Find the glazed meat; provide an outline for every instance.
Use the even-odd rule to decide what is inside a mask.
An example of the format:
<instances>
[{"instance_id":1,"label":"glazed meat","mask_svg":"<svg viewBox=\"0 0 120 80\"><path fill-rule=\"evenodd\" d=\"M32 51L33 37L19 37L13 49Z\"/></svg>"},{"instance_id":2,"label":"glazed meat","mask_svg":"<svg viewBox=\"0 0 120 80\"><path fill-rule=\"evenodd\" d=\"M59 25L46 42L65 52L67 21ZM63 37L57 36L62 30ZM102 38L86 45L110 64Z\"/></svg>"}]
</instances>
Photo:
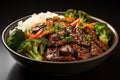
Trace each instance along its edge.
<instances>
[{"instance_id":1,"label":"glazed meat","mask_svg":"<svg viewBox=\"0 0 120 80\"><path fill-rule=\"evenodd\" d=\"M64 45L59 48L60 54L64 56L71 55L75 54L74 53L74 50L73 49L70 45L66 44L68 45Z\"/></svg>"},{"instance_id":2,"label":"glazed meat","mask_svg":"<svg viewBox=\"0 0 120 80\"><path fill-rule=\"evenodd\" d=\"M67 53L67 52L66 50L66 54L60 54L61 50L59 48L55 47L56 48L47 48L46 52L44 56L44 60L53 61L71 61L76 60L72 55Z\"/></svg>"},{"instance_id":3,"label":"glazed meat","mask_svg":"<svg viewBox=\"0 0 120 80\"><path fill-rule=\"evenodd\" d=\"M88 29L90 28L86 28L83 30L81 30L77 28L73 28L70 26L67 27L57 33L50 34L48 38L48 47L44 55L44 60L57 61L68 61L81 60L88 59L88 58L96 56L101 54L109 48L109 47L102 42L98 40L98 38L93 30ZM69 40L68 41L65 37L63 38L60 37L63 35L71 36L71 39Z\"/></svg>"},{"instance_id":4,"label":"glazed meat","mask_svg":"<svg viewBox=\"0 0 120 80\"><path fill-rule=\"evenodd\" d=\"M49 47L56 46L61 46L67 43L67 40L65 39L61 39L59 34L51 34L48 39L48 45Z\"/></svg>"}]
</instances>

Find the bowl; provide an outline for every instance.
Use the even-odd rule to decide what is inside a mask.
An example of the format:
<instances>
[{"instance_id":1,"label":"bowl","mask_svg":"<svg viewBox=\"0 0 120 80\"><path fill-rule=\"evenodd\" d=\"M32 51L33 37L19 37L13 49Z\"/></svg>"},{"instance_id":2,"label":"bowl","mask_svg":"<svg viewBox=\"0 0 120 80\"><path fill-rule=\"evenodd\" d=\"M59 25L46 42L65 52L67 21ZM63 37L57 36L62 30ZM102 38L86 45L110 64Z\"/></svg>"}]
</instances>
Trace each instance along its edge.
<instances>
[{"instance_id":1,"label":"bowl","mask_svg":"<svg viewBox=\"0 0 120 80\"><path fill-rule=\"evenodd\" d=\"M38 71L44 74L45 72L45 74L54 75L70 75L79 74L92 69L99 65L101 63L112 53L114 53L114 50L117 45L119 38L117 33L113 26L112 26L108 23L98 18L91 16L91 20L92 18L93 20L106 23L112 32L113 36L112 40L111 41L111 46L107 51L102 54L95 57L84 60L76 61L64 62L60 62L44 61L37 61L24 56L19 54L11 49L6 43L6 40L9 34L9 30L10 30L17 26L17 23L22 20L23 21L30 17L31 16L26 16L24 17L19 19L13 22L5 28L2 34L2 42L7 50L8 50L10 54L19 64L24 66L26 68L31 70L32 69L34 71ZM55 12L59 14L63 14L63 12Z\"/></svg>"}]
</instances>

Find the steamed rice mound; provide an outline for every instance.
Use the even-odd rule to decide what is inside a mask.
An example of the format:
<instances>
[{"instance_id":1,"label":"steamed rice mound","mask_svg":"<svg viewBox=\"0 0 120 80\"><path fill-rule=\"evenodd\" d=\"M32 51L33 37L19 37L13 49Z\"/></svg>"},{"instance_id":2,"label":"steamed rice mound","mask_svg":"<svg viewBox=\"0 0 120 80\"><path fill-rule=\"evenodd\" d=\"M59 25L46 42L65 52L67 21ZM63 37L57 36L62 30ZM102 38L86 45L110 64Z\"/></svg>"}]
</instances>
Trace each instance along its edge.
<instances>
[{"instance_id":1,"label":"steamed rice mound","mask_svg":"<svg viewBox=\"0 0 120 80\"><path fill-rule=\"evenodd\" d=\"M19 21L18 24L19 25L15 27L19 29L20 29L24 32L26 29L30 29L32 25L36 24L37 23L41 23L45 22L47 18L53 18L55 16L59 16L60 18L64 18L64 16L56 14L57 13L53 13L49 11L48 11L44 13L42 12L38 14L35 14L35 13L32 15L27 19L23 22L24 21ZM10 35L14 30L16 29L14 29L10 31Z\"/></svg>"}]
</instances>

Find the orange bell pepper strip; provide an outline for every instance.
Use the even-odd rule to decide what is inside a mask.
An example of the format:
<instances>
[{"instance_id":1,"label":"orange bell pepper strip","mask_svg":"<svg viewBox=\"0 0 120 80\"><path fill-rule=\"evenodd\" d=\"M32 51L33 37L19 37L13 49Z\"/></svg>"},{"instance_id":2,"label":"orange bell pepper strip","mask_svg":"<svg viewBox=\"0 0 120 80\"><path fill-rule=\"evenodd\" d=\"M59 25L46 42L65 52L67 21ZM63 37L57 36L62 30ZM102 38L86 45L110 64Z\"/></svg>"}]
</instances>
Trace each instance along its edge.
<instances>
[{"instance_id":1,"label":"orange bell pepper strip","mask_svg":"<svg viewBox=\"0 0 120 80\"><path fill-rule=\"evenodd\" d=\"M65 17L64 20L65 21L69 23L73 22L75 19L72 17Z\"/></svg>"},{"instance_id":2,"label":"orange bell pepper strip","mask_svg":"<svg viewBox=\"0 0 120 80\"><path fill-rule=\"evenodd\" d=\"M92 23L87 23L83 24L83 28L87 27L88 28L92 30L94 29L94 24L95 26L96 22Z\"/></svg>"}]
</instances>

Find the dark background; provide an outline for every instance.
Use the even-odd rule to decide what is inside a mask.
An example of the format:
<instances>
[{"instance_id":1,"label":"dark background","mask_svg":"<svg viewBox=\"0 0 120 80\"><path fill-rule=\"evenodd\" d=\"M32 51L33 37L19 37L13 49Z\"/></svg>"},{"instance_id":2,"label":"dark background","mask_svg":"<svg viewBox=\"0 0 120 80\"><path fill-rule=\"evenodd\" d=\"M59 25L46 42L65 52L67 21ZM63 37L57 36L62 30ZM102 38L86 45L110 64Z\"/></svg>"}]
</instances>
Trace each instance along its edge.
<instances>
[{"instance_id":1,"label":"dark background","mask_svg":"<svg viewBox=\"0 0 120 80\"><path fill-rule=\"evenodd\" d=\"M9 0L5 0L2 2L0 2L0 36L1 36L3 29L12 22L22 17L36 13L50 11L64 11L71 8L85 11L91 15L102 19L111 24L117 31L120 36L120 29L120 8L119 3L115 0L92 0L15 0L17 1ZM0 38L0 80L6 79L11 80L26 80L30 79L36 80L34 79L49 80L49 79L56 80L56 79L63 80L76 80L74 79L83 80L120 80L120 57L120 51L119 53L120 46L120 42L118 45L115 49L113 54L112 54L101 64L95 68L85 73L67 77L59 77L46 75L42 75L42 73L33 72L25 69L17 63L16 62L10 55L6 49L4 47Z\"/></svg>"}]
</instances>

